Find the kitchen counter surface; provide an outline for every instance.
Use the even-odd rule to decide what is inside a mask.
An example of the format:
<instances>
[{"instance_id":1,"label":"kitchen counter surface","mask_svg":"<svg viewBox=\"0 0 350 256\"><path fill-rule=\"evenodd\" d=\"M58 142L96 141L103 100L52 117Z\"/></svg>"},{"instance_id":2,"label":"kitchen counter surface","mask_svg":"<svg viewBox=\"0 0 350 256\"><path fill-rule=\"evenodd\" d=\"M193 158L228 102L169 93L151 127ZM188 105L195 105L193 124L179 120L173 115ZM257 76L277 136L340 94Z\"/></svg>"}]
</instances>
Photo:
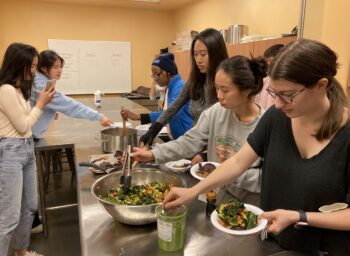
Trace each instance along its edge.
<instances>
[{"instance_id":1,"label":"kitchen counter surface","mask_svg":"<svg viewBox=\"0 0 350 256\"><path fill-rule=\"evenodd\" d=\"M152 255L191 255L195 256L216 255L264 256L269 255L301 255L290 252L286 252L272 241L261 242L259 235L240 237L229 235L214 228L205 214L205 203L196 199L190 204L186 224L186 237L184 250L173 253L168 253L158 249L157 240L157 230L156 223L142 226L132 226L121 224L110 217L100 206L90 191L92 183L101 176L93 174L85 167L77 167L77 187L82 255L87 256L120 255L141 256ZM47 133L46 140L48 144L56 144L75 143L76 163L87 161L89 155L101 154L101 144L95 137L100 137L101 128L98 122L94 122L69 118L61 114L59 120L53 122ZM121 122L119 112L122 106L139 113L147 111L143 107L125 98L107 98L102 100L102 107L100 111L115 122ZM179 174L190 186L197 182L188 172L187 174ZM77 99L81 102L94 108L92 96L91 99ZM140 123L132 122L134 127Z\"/></svg>"}]
</instances>

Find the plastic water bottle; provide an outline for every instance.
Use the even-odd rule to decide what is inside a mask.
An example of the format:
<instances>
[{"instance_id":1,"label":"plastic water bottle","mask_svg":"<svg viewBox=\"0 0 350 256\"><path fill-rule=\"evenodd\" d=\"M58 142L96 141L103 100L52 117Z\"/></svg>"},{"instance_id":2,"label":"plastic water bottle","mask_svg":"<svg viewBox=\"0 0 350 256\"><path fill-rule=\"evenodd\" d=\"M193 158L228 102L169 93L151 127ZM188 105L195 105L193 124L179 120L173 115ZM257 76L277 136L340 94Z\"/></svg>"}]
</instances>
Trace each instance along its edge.
<instances>
[{"instance_id":1,"label":"plastic water bottle","mask_svg":"<svg viewBox=\"0 0 350 256\"><path fill-rule=\"evenodd\" d=\"M94 103L97 108L101 108L102 99L101 98L102 92L99 90L97 90L94 94Z\"/></svg>"}]
</instances>

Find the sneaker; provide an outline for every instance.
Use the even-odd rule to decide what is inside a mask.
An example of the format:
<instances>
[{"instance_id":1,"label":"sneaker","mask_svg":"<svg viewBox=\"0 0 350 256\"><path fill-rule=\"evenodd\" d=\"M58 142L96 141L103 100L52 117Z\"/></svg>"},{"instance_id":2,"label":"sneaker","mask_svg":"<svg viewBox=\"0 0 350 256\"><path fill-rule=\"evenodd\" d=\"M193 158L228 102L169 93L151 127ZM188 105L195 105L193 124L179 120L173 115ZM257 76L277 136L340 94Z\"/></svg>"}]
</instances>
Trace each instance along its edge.
<instances>
[{"instance_id":1,"label":"sneaker","mask_svg":"<svg viewBox=\"0 0 350 256\"><path fill-rule=\"evenodd\" d=\"M27 251L25 255L26 256L45 256L34 251Z\"/></svg>"},{"instance_id":2,"label":"sneaker","mask_svg":"<svg viewBox=\"0 0 350 256\"><path fill-rule=\"evenodd\" d=\"M31 233L33 234L37 234L43 232L43 226L44 225L40 224L35 227L31 229Z\"/></svg>"}]
</instances>

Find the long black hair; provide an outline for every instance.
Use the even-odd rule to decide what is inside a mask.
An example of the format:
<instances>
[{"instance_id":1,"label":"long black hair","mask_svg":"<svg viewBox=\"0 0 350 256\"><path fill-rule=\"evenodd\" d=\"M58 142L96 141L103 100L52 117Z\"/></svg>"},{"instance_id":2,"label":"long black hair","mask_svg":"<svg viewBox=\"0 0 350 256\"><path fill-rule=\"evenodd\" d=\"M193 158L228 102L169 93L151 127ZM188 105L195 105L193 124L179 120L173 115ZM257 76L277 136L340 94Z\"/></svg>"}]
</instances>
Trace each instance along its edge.
<instances>
[{"instance_id":1,"label":"long black hair","mask_svg":"<svg viewBox=\"0 0 350 256\"><path fill-rule=\"evenodd\" d=\"M12 43L6 50L0 70L0 87L4 84L9 84L15 87L20 89L25 99L28 100L30 96L33 82L33 76L31 73L31 68L34 57L38 57L38 53L36 49L29 45L21 43ZM28 75L30 78L28 81Z\"/></svg>"},{"instance_id":2,"label":"long black hair","mask_svg":"<svg viewBox=\"0 0 350 256\"><path fill-rule=\"evenodd\" d=\"M218 70L221 70L230 77L232 82L238 87L240 91L251 90L248 96L249 98L258 94L262 90L263 86L263 78L267 76L267 64L265 58L261 57L248 59L246 56L236 55L222 62L218 68Z\"/></svg>"},{"instance_id":3,"label":"long black hair","mask_svg":"<svg viewBox=\"0 0 350 256\"><path fill-rule=\"evenodd\" d=\"M208 28L197 34L192 42L191 47L191 69L189 77L188 83L190 90L190 98L195 100L204 99L202 98L204 94L203 91L206 81L208 85L208 93L210 101L214 103L217 99L215 87L215 78L216 70L220 63L224 60L228 58L227 49L222 35L217 29ZM200 40L207 47L209 60L209 65L208 70L206 74L201 73L196 64L194 56L194 46L197 40Z\"/></svg>"},{"instance_id":4,"label":"long black hair","mask_svg":"<svg viewBox=\"0 0 350 256\"><path fill-rule=\"evenodd\" d=\"M45 68L46 68L48 73L50 69L51 69L56 61L57 60L59 59L61 61L61 65L63 68L64 64L64 59L55 52L56 51L50 50L45 50L40 53L39 58L38 68L39 72L40 72L46 75L44 69Z\"/></svg>"},{"instance_id":5,"label":"long black hair","mask_svg":"<svg viewBox=\"0 0 350 256\"><path fill-rule=\"evenodd\" d=\"M330 138L341 126L343 118L344 108L348 106L347 98L340 84L336 81L335 76L336 75L338 66L336 53L327 46L320 42L306 39L300 39L287 44L272 62L269 71L269 76L274 80L285 80L303 85L307 88L311 88L315 87L320 79L324 78L328 79L327 96L330 102L330 107L322 125L315 136L320 141Z\"/></svg>"}]
</instances>

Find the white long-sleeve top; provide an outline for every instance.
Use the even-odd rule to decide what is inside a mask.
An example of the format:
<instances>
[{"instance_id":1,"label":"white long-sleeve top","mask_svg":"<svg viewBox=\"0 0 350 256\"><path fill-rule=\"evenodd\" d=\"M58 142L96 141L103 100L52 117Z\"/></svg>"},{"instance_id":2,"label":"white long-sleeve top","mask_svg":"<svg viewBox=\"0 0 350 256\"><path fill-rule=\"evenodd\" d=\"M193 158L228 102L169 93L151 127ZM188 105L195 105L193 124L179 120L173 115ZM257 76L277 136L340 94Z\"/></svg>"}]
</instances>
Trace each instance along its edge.
<instances>
[{"instance_id":1,"label":"white long-sleeve top","mask_svg":"<svg viewBox=\"0 0 350 256\"><path fill-rule=\"evenodd\" d=\"M28 138L32 136L31 128L41 115L41 110L36 107L31 108L29 102L25 100L23 95L21 91L13 86L8 84L0 85L0 137Z\"/></svg>"}]
</instances>

